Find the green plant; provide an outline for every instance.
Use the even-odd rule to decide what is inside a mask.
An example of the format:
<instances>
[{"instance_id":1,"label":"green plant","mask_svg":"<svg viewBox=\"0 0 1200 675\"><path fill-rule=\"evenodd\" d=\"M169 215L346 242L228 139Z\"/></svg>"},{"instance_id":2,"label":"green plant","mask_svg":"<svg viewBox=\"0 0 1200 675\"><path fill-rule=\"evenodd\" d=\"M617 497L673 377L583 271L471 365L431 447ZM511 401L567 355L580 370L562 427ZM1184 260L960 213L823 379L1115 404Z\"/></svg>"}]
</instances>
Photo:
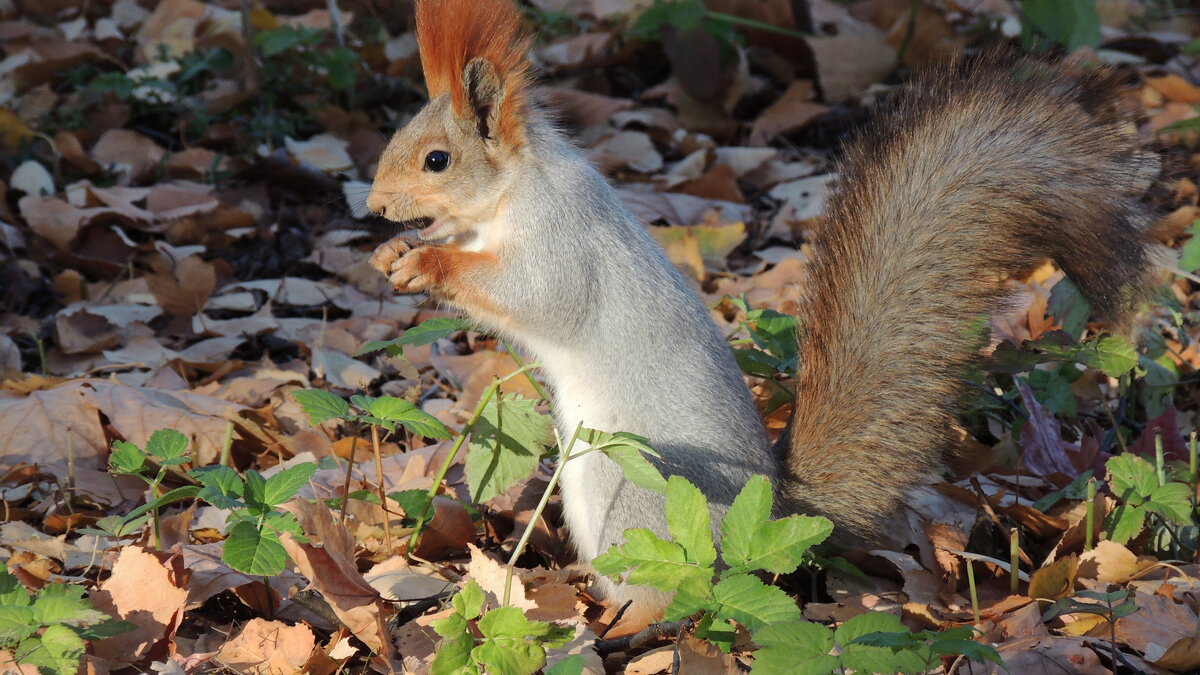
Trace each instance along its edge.
<instances>
[{"instance_id":1,"label":"green plant","mask_svg":"<svg viewBox=\"0 0 1200 675\"><path fill-rule=\"evenodd\" d=\"M1155 521L1154 527L1177 541L1177 535L1169 524L1193 526L1193 491L1187 467L1168 472L1164 466L1161 471L1156 465L1137 455L1128 453L1110 458L1106 464L1109 485L1121 504L1110 513L1105 524L1110 539L1123 545L1144 530L1148 518L1153 517Z\"/></svg>"},{"instance_id":2,"label":"green plant","mask_svg":"<svg viewBox=\"0 0 1200 675\"><path fill-rule=\"evenodd\" d=\"M147 483L151 498L143 508L134 511L122 518L108 516L97 523L104 533L119 537L135 528L140 517L142 523L146 522L142 515L148 510L153 522L154 547L158 547L160 543L159 507L173 501L195 495L196 488L187 486L160 496L158 490L170 467L187 463L191 459L188 451L189 443L187 437L174 429L161 429L153 433L148 439L144 450L131 443L121 440L115 441L109 457L109 466L113 473L136 476ZM158 470L151 475L148 460L158 465Z\"/></svg>"},{"instance_id":3,"label":"green plant","mask_svg":"<svg viewBox=\"0 0 1200 675\"><path fill-rule=\"evenodd\" d=\"M1061 598L1049 606L1042 615L1042 622L1048 621L1063 614L1074 614L1079 613L1100 615L1108 622L1110 629L1110 646L1113 664L1118 664L1115 625L1117 620L1135 613L1138 608L1129 597L1128 591L1119 590L1110 592L1092 591L1080 591L1073 597Z\"/></svg>"},{"instance_id":4,"label":"green plant","mask_svg":"<svg viewBox=\"0 0 1200 675\"><path fill-rule=\"evenodd\" d=\"M288 558L278 535L286 532L302 543L307 541L297 520L291 513L278 511L276 507L292 499L317 470L317 464L308 462L285 469L268 478L254 470L246 470L244 478L228 466L209 466L196 469L191 473L204 486L196 496L219 508L229 510L222 560L233 569L252 575L273 576L283 571Z\"/></svg>"},{"instance_id":5,"label":"green plant","mask_svg":"<svg viewBox=\"0 0 1200 675\"><path fill-rule=\"evenodd\" d=\"M765 407L768 413L791 401L795 397L791 388L778 381L777 376L794 376L798 365L798 322L796 318L770 309L752 309L744 296L737 298L729 298L730 302L745 314L745 320L740 323L741 327L749 337L730 340L731 346L737 347L733 352L736 362L745 374L760 378L775 385L775 391Z\"/></svg>"},{"instance_id":6,"label":"green plant","mask_svg":"<svg viewBox=\"0 0 1200 675\"><path fill-rule=\"evenodd\" d=\"M1044 49L1054 44L1071 51L1084 46L1097 46L1100 41L1100 18L1092 0L1023 0L1021 7L1022 41L1027 49Z\"/></svg>"},{"instance_id":7,"label":"green plant","mask_svg":"<svg viewBox=\"0 0 1200 675\"><path fill-rule=\"evenodd\" d=\"M485 671L513 675L533 675L546 664L546 647L560 647L572 638L575 633L572 629L526 618L519 608L510 606L500 607L484 612L485 595L481 587L472 580L451 600L454 611L449 617L435 621L431 624L436 632L445 639L440 643L431 671L435 675L468 674L477 675Z\"/></svg>"},{"instance_id":8,"label":"green plant","mask_svg":"<svg viewBox=\"0 0 1200 675\"><path fill-rule=\"evenodd\" d=\"M56 583L47 585L31 596L15 577L6 571L0 571L0 649L11 653L16 663L36 666L41 673L51 675L75 675L85 650L84 640L98 640L132 630L136 627L127 622L114 619L92 607L90 602L83 598L84 589L80 586Z\"/></svg>"}]
</instances>

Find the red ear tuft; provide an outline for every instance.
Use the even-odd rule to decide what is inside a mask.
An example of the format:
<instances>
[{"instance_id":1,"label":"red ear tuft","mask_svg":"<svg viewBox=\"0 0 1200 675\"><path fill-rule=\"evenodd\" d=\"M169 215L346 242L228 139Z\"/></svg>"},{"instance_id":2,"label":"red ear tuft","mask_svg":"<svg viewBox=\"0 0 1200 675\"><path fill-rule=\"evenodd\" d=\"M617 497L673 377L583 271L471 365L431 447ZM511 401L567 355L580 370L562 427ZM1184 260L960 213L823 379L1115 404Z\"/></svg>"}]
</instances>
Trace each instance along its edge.
<instances>
[{"instance_id":1,"label":"red ear tuft","mask_svg":"<svg viewBox=\"0 0 1200 675\"><path fill-rule=\"evenodd\" d=\"M493 65L504 86L504 98L499 111L498 137L507 142L520 142L521 114L527 99L529 84L527 52L529 43L521 34L520 17L511 0L417 0L415 12L417 38L428 91L431 98L447 93L451 96L453 110L464 115L468 104L462 78L466 64L476 58L484 58Z\"/></svg>"}]
</instances>

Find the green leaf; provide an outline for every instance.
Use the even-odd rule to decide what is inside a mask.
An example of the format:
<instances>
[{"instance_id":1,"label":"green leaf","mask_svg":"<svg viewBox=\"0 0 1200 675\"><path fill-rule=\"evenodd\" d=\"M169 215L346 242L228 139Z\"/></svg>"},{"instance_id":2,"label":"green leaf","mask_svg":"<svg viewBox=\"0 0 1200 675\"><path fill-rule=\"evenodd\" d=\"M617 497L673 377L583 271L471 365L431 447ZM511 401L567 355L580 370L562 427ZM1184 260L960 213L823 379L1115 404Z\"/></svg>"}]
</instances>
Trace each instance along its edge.
<instances>
[{"instance_id":1,"label":"green leaf","mask_svg":"<svg viewBox=\"0 0 1200 675\"><path fill-rule=\"evenodd\" d=\"M941 655L956 655L961 654L978 661L989 661L1003 666L1003 662L997 650L993 646L966 639L937 639L930 646L935 653Z\"/></svg>"},{"instance_id":2,"label":"green leaf","mask_svg":"<svg viewBox=\"0 0 1200 675\"><path fill-rule=\"evenodd\" d=\"M9 645L17 643L36 632L41 627L34 622L34 612L33 607L12 605L0 606L0 645Z\"/></svg>"},{"instance_id":3,"label":"green leaf","mask_svg":"<svg viewBox=\"0 0 1200 675\"><path fill-rule=\"evenodd\" d=\"M870 612L849 619L834 632L835 642L843 648L842 663L846 668L862 672L885 672L920 673L928 669L927 660L920 655L920 651L931 652L924 644L917 641L895 615L882 612ZM909 648L896 651L886 647L874 646L855 641L869 635L868 641L886 633L893 634L887 639Z\"/></svg>"},{"instance_id":4,"label":"green leaf","mask_svg":"<svg viewBox=\"0 0 1200 675\"><path fill-rule=\"evenodd\" d=\"M687 578L679 584L669 605L664 611L664 621L675 621L692 615L702 610L711 610L714 606L711 577L707 579L696 575Z\"/></svg>"},{"instance_id":5,"label":"green leaf","mask_svg":"<svg viewBox=\"0 0 1200 675\"><path fill-rule=\"evenodd\" d=\"M401 345L422 345L431 343L461 330L468 330L473 327L473 323L466 319L450 317L435 317L409 328L398 338L387 341L373 341L366 344L356 352L355 357L387 349L389 356L398 356L401 352Z\"/></svg>"},{"instance_id":6,"label":"green leaf","mask_svg":"<svg viewBox=\"0 0 1200 675\"><path fill-rule=\"evenodd\" d=\"M1152 490L1147 501L1144 506L1149 510L1159 514L1176 523L1183 525L1192 525L1192 509L1191 498L1193 494L1190 485L1178 482L1171 482L1157 487Z\"/></svg>"},{"instance_id":7,"label":"green leaf","mask_svg":"<svg viewBox=\"0 0 1200 675\"><path fill-rule=\"evenodd\" d=\"M484 408L472 431L466 465L466 476L474 503L479 503L502 493L532 473L553 437L551 423L548 417L538 412L535 408L537 402L514 393L493 396Z\"/></svg>"},{"instance_id":8,"label":"green leaf","mask_svg":"<svg viewBox=\"0 0 1200 675\"><path fill-rule=\"evenodd\" d=\"M666 496L666 516L668 531L675 542L683 546L687 560L703 567L710 567L716 559L716 551L712 541L711 520L707 501L701 490L681 476L671 476L668 480Z\"/></svg>"},{"instance_id":9,"label":"green leaf","mask_svg":"<svg viewBox=\"0 0 1200 675\"><path fill-rule=\"evenodd\" d=\"M77 630L77 634L83 639L91 641L96 641L106 639L120 634L137 630L138 626L130 622L116 619L109 619L93 626Z\"/></svg>"},{"instance_id":10,"label":"green leaf","mask_svg":"<svg viewBox=\"0 0 1200 675\"><path fill-rule=\"evenodd\" d=\"M1058 320L1063 330L1073 339L1078 340L1081 335L1091 311L1090 305L1080 292L1077 286L1068 278L1062 278L1052 287L1047 309L1048 314ZM1053 3L1058 0L1048 0Z\"/></svg>"},{"instance_id":11,"label":"green leaf","mask_svg":"<svg viewBox=\"0 0 1200 675\"><path fill-rule=\"evenodd\" d=\"M485 596L481 587L473 579L468 581L464 587L452 600L452 604L455 610L466 619L471 620L476 619L482 612Z\"/></svg>"},{"instance_id":12,"label":"green leaf","mask_svg":"<svg viewBox=\"0 0 1200 675\"><path fill-rule=\"evenodd\" d=\"M1106 464L1109 475L1109 482L1116 496L1126 502L1137 503L1148 497L1158 485L1157 472L1153 464L1130 452L1110 458Z\"/></svg>"},{"instance_id":13,"label":"green leaf","mask_svg":"<svg viewBox=\"0 0 1200 675\"><path fill-rule=\"evenodd\" d=\"M583 657L579 654L570 654L563 658L553 665L544 669L544 675L582 675L583 669Z\"/></svg>"},{"instance_id":14,"label":"green leaf","mask_svg":"<svg viewBox=\"0 0 1200 675\"><path fill-rule=\"evenodd\" d=\"M769 521L774 500L773 489L770 483L764 476L752 476L736 497L726 513L721 525L722 537L721 541L722 557L725 563L731 567L746 564L751 558L751 545L758 529L765 523Z\"/></svg>"},{"instance_id":15,"label":"green leaf","mask_svg":"<svg viewBox=\"0 0 1200 675\"><path fill-rule=\"evenodd\" d=\"M33 605L33 620L37 625L46 626L57 624L81 627L97 624L110 619L109 615L94 609L88 601L83 599L84 588L74 585L58 583L45 586L39 593Z\"/></svg>"},{"instance_id":16,"label":"green leaf","mask_svg":"<svg viewBox=\"0 0 1200 675\"><path fill-rule=\"evenodd\" d=\"M3 568L0 568L0 606L28 606L32 601L31 597L16 577Z\"/></svg>"},{"instance_id":17,"label":"green leaf","mask_svg":"<svg viewBox=\"0 0 1200 675\"><path fill-rule=\"evenodd\" d=\"M509 606L496 609L483 616L477 623L478 628L485 640L472 651L473 658L481 664L489 667L491 672L519 675L531 675L541 669L545 662L545 650L542 644L564 643L573 634L573 630L560 628L550 624L527 619L519 608Z\"/></svg>"},{"instance_id":18,"label":"green leaf","mask_svg":"<svg viewBox=\"0 0 1200 675\"><path fill-rule=\"evenodd\" d=\"M824 517L794 515L766 523L758 529L756 535L749 543L748 558L738 564L734 569L742 571L761 570L778 574L787 574L796 570L809 548L826 540L833 531L833 523Z\"/></svg>"},{"instance_id":19,"label":"green leaf","mask_svg":"<svg viewBox=\"0 0 1200 675\"><path fill-rule=\"evenodd\" d=\"M1179 269L1185 272L1193 272L1200 268L1200 220L1196 220L1192 224L1189 230L1191 237L1180 249L1180 257L1178 265ZM1197 124L1197 128L1200 128L1200 118L1192 118Z\"/></svg>"},{"instance_id":20,"label":"green leaf","mask_svg":"<svg viewBox=\"0 0 1200 675\"><path fill-rule=\"evenodd\" d=\"M829 654L834 645L833 632L818 623L804 622L785 622L762 627L754 636L754 641L759 647L754 656L753 675L827 675L840 667L840 658Z\"/></svg>"},{"instance_id":21,"label":"green leaf","mask_svg":"<svg viewBox=\"0 0 1200 675\"><path fill-rule=\"evenodd\" d=\"M297 494L302 486L308 483L317 470L316 464L309 462L305 462L279 472L267 479L264 488L263 502L268 505L273 506L285 503Z\"/></svg>"},{"instance_id":22,"label":"green leaf","mask_svg":"<svg viewBox=\"0 0 1200 675\"><path fill-rule=\"evenodd\" d=\"M154 432L147 441L145 450L148 455L154 456L160 466L168 466L190 460L187 453L189 442L185 435L173 429L161 429Z\"/></svg>"},{"instance_id":23,"label":"green leaf","mask_svg":"<svg viewBox=\"0 0 1200 675\"><path fill-rule=\"evenodd\" d=\"M722 580L713 587L713 594L720 607L716 613L717 619L725 618L733 620L743 625L753 633L766 625L788 621L798 621L800 617L799 609L795 601L777 587L765 585L759 578L749 575L735 575Z\"/></svg>"},{"instance_id":24,"label":"green leaf","mask_svg":"<svg viewBox=\"0 0 1200 675\"><path fill-rule=\"evenodd\" d=\"M624 547L613 546L594 560L593 565L599 574L616 575L630 569L626 582L637 585L645 585L665 591L673 591L689 578L709 579L711 570L687 562L683 547L674 542L663 540L648 529L636 528L626 530Z\"/></svg>"},{"instance_id":25,"label":"green leaf","mask_svg":"<svg viewBox=\"0 0 1200 675\"><path fill-rule=\"evenodd\" d=\"M189 473L204 486L196 496L218 508L226 510L240 508L246 506L241 500L244 489L244 481L233 468L227 466L216 465L197 468Z\"/></svg>"},{"instance_id":26,"label":"green leaf","mask_svg":"<svg viewBox=\"0 0 1200 675\"><path fill-rule=\"evenodd\" d=\"M256 514L264 514L272 510L274 505L267 502L266 497L266 480L260 472L252 469L246 471L244 477L243 499L247 509Z\"/></svg>"},{"instance_id":27,"label":"green leaf","mask_svg":"<svg viewBox=\"0 0 1200 675\"><path fill-rule=\"evenodd\" d=\"M389 493L387 496L398 503L403 510L406 518L412 520L414 526L417 519L424 513L424 523L432 520L435 514L431 507L431 500L427 491L414 489Z\"/></svg>"},{"instance_id":28,"label":"green leaf","mask_svg":"<svg viewBox=\"0 0 1200 675\"><path fill-rule=\"evenodd\" d=\"M322 390L309 389L291 392L293 399L300 405L302 410L307 416L311 425L316 426L330 419L347 419L351 418L349 404L339 396Z\"/></svg>"},{"instance_id":29,"label":"green leaf","mask_svg":"<svg viewBox=\"0 0 1200 675\"><path fill-rule=\"evenodd\" d=\"M471 659L471 652L475 645L470 627L462 615L455 613L444 619L432 621L431 625L437 633L445 638L438 646L436 656L431 666L431 675L462 675L463 673L478 672Z\"/></svg>"},{"instance_id":30,"label":"green leaf","mask_svg":"<svg viewBox=\"0 0 1200 675\"><path fill-rule=\"evenodd\" d=\"M351 397L351 402L372 417L401 424L412 433L429 438L450 438L450 431L438 420L411 403L402 399L393 397L368 397L356 395Z\"/></svg>"},{"instance_id":31,"label":"green leaf","mask_svg":"<svg viewBox=\"0 0 1200 675\"><path fill-rule=\"evenodd\" d=\"M1022 22L1022 39L1027 47L1045 46L1046 39L1071 51L1084 46L1097 46L1100 41L1100 19L1092 0L1024 0L1021 6Z\"/></svg>"},{"instance_id":32,"label":"green leaf","mask_svg":"<svg viewBox=\"0 0 1200 675\"><path fill-rule=\"evenodd\" d=\"M136 446L131 443L122 440L114 441L108 464L117 472L127 474L138 474L145 463L145 454Z\"/></svg>"},{"instance_id":33,"label":"green leaf","mask_svg":"<svg viewBox=\"0 0 1200 675\"><path fill-rule=\"evenodd\" d=\"M18 661L37 666L42 673L50 672L56 675L75 675L85 650L83 640L69 628L59 625L49 627L39 636L26 639L13 652Z\"/></svg>"},{"instance_id":34,"label":"green leaf","mask_svg":"<svg viewBox=\"0 0 1200 675\"><path fill-rule=\"evenodd\" d=\"M252 521L239 521L230 528L224 544L222 560L233 569L253 576L275 576L282 572L287 560L287 555L277 535L268 531L260 531Z\"/></svg>"},{"instance_id":35,"label":"green leaf","mask_svg":"<svg viewBox=\"0 0 1200 675\"><path fill-rule=\"evenodd\" d=\"M581 428L577 438L603 454L616 463L621 469L626 479L638 486L659 493L665 493L667 486L667 481L653 464L647 459L647 455L657 458L661 456L649 446L646 439L626 432L610 433L592 429Z\"/></svg>"},{"instance_id":36,"label":"green leaf","mask_svg":"<svg viewBox=\"0 0 1200 675\"><path fill-rule=\"evenodd\" d=\"M1118 507L1109 515L1110 539L1116 543L1124 545L1142 531L1147 511L1142 507L1125 504Z\"/></svg>"},{"instance_id":37,"label":"green leaf","mask_svg":"<svg viewBox=\"0 0 1200 675\"><path fill-rule=\"evenodd\" d=\"M1112 377L1118 377L1132 370L1138 364L1138 355L1134 346L1128 339L1120 336L1109 335L1101 338L1093 343L1089 343L1088 348L1081 351L1079 355L1082 362L1089 366L1094 367Z\"/></svg>"}]
</instances>

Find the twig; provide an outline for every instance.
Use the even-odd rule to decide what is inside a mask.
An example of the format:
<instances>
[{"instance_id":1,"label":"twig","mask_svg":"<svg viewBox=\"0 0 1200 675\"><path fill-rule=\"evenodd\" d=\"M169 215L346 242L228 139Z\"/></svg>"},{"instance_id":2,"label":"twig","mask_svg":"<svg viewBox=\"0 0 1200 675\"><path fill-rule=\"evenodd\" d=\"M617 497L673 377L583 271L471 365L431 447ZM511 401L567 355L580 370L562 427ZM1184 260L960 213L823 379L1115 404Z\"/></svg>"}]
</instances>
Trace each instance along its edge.
<instances>
[{"instance_id":1,"label":"twig","mask_svg":"<svg viewBox=\"0 0 1200 675\"><path fill-rule=\"evenodd\" d=\"M384 490L383 479L383 468L378 430L378 425L371 424L372 442L377 473L377 492L383 514L385 549L390 557L394 550L392 546L390 528L390 514L387 507L387 497Z\"/></svg>"},{"instance_id":2,"label":"twig","mask_svg":"<svg viewBox=\"0 0 1200 675\"><path fill-rule=\"evenodd\" d=\"M691 624L691 619L665 623L652 624L639 632L629 636L607 640L597 640L594 645L596 651L602 655L618 652L624 652L644 647L659 640L670 637L677 637L683 628Z\"/></svg>"}]
</instances>

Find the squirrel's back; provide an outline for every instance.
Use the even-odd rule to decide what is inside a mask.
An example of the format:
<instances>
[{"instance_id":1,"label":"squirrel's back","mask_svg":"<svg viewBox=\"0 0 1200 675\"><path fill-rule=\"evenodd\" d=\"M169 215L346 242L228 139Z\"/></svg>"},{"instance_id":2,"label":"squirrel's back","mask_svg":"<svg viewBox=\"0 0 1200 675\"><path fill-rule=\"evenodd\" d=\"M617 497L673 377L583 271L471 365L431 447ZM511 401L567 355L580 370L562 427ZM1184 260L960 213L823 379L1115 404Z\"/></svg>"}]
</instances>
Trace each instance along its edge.
<instances>
[{"instance_id":1,"label":"squirrel's back","mask_svg":"<svg viewBox=\"0 0 1200 675\"><path fill-rule=\"evenodd\" d=\"M1135 126L1117 104L1116 79L1108 70L1076 75L1038 62L984 60L983 64L946 68L921 80L847 149L815 245L817 254L809 270L797 395L780 495L787 507L832 518L844 535L870 538L880 517L898 506L904 489L940 458L955 426L955 412L964 395L963 379L983 345L985 318L1003 306L1007 278L1050 258L1078 285L1098 315L1117 316L1144 279L1146 265L1145 214L1138 200L1158 171L1156 158L1140 151Z\"/></svg>"}]
</instances>

